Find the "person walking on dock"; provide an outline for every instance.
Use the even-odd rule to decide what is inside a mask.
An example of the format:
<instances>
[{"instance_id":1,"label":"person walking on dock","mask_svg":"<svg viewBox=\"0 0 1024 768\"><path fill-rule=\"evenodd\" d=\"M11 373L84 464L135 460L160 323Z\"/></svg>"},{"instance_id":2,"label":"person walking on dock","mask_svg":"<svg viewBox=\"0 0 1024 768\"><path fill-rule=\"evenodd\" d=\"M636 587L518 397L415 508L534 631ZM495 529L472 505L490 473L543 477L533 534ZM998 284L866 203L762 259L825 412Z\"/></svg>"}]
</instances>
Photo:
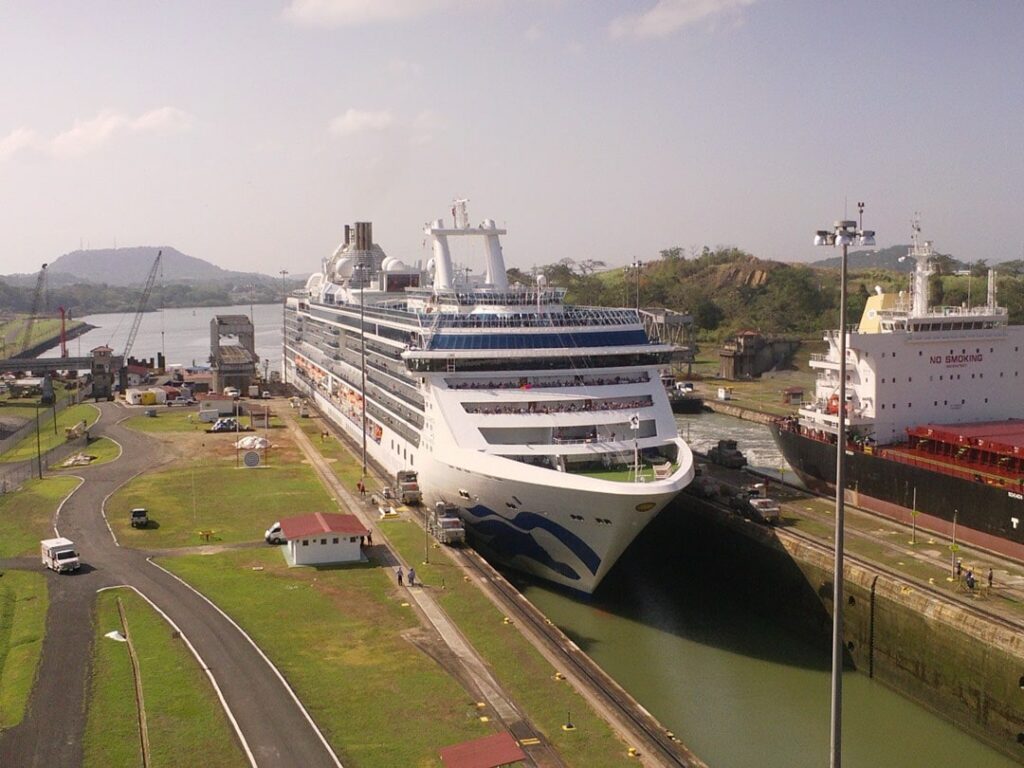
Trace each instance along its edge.
<instances>
[{"instance_id":1,"label":"person walking on dock","mask_svg":"<svg viewBox=\"0 0 1024 768\"><path fill-rule=\"evenodd\" d=\"M397 582L399 586L403 586L403 570L400 565L396 570Z\"/></svg>"},{"instance_id":2,"label":"person walking on dock","mask_svg":"<svg viewBox=\"0 0 1024 768\"><path fill-rule=\"evenodd\" d=\"M987 578L988 588L991 589L993 585L993 570L991 567L988 572Z\"/></svg>"},{"instance_id":3,"label":"person walking on dock","mask_svg":"<svg viewBox=\"0 0 1024 768\"><path fill-rule=\"evenodd\" d=\"M973 591L975 584L975 577L972 569L967 569L965 580L968 588Z\"/></svg>"},{"instance_id":4,"label":"person walking on dock","mask_svg":"<svg viewBox=\"0 0 1024 768\"><path fill-rule=\"evenodd\" d=\"M410 587L415 585L415 571L411 566L408 572L408 584Z\"/></svg>"}]
</instances>

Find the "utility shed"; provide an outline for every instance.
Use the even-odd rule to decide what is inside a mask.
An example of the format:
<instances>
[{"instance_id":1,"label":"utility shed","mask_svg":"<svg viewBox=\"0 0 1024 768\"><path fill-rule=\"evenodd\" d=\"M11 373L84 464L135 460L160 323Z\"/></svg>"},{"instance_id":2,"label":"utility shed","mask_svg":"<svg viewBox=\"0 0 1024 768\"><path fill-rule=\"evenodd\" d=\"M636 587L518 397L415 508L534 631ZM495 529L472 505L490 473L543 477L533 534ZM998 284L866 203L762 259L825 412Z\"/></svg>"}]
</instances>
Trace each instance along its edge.
<instances>
[{"instance_id":1,"label":"utility shed","mask_svg":"<svg viewBox=\"0 0 1024 768\"><path fill-rule=\"evenodd\" d=\"M307 565L321 565L357 562L363 559L361 548L361 539L370 533L355 516L343 514L318 512L281 519L282 534L286 542L283 555L290 566Z\"/></svg>"},{"instance_id":2,"label":"utility shed","mask_svg":"<svg viewBox=\"0 0 1024 768\"><path fill-rule=\"evenodd\" d=\"M511 765L526 759L526 755L510 733L503 732L443 748L440 751L441 762L447 768L495 768Z\"/></svg>"}]
</instances>

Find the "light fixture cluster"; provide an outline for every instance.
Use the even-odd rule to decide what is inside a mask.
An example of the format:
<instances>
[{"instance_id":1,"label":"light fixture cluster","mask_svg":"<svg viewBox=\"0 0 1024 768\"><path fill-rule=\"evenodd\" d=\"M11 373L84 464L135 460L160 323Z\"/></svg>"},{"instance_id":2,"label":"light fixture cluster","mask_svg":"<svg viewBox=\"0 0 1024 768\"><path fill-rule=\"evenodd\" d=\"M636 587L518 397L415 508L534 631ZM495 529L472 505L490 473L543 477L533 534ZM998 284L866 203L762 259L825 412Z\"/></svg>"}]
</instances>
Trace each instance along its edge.
<instances>
[{"instance_id":1,"label":"light fixture cluster","mask_svg":"<svg viewBox=\"0 0 1024 768\"><path fill-rule=\"evenodd\" d=\"M869 247L875 246L875 232L871 230L865 230L858 228L857 222L848 220L835 221L833 230L818 230L814 240L814 246L847 246L856 245Z\"/></svg>"}]
</instances>

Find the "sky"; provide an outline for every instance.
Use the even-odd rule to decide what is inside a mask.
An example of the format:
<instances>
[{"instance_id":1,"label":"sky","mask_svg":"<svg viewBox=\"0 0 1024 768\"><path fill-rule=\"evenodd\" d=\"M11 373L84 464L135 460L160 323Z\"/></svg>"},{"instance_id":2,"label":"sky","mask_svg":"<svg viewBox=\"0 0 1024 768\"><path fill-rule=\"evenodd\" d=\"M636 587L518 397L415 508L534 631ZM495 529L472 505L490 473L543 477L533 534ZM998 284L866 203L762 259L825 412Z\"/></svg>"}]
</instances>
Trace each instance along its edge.
<instances>
[{"instance_id":1,"label":"sky","mask_svg":"<svg viewBox=\"0 0 1024 768\"><path fill-rule=\"evenodd\" d=\"M1020 210L1024 197L1024 2L749 0L253 0L132 2L34 0L0 4L0 273L29 272L77 248L169 245L228 269L297 274L316 270L341 240L346 222L373 221L375 243L409 263L425 258L423 222L448 216L453 198L468 198L471 221L492 218L510 231L503 241L507 265L525 268L569 259L617 265L658 258L660 249L735 246L767 259L809 261L834 255L812 245L814 231L865 208L864 227L876 230L879 247L908 242L914 212L938 250L968 261L1024 258Z\"/></svg>"}]
</instances>

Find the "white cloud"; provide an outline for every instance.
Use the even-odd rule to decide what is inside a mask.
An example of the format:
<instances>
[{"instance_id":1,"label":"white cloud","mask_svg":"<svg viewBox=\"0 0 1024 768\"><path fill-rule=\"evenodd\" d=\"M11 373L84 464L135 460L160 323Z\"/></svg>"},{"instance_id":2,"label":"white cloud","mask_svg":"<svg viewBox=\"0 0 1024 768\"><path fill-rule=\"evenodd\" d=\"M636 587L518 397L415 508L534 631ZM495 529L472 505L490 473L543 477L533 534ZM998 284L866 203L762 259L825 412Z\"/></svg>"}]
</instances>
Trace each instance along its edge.
<instances>
[{"instance_id":1,"label":"white cloud","mask_svg":"<svg viewBox=\"0 0 1024 768\"><path fill-rule=\"evenodd\" d=\"M387 67L388 71L393 75L404 78L417 79L422 75L422 67L417 63L411 62L405 59L397 58L389 60Z\"/></svg>"},{"instance_id":2,"label":"white cloud","mask_svg":"<svg viewBox=\"0 0 1024 768\"><path fill-rule=\"evenodd\" d=\"M442 116L437 112L428 109L421 112L413 119L411 126L411 143L415 145L423 145L431 142L436 134L445 128L446 124Z\"/></svg>"},{"instance_id":3,"label":"white cloud","mask_svg":"<svg viewBox=\"0 0 1024 768\"><path fill-rule=\"evenodd\" d=\"M71 127L47 140L31 129L19 128L0 139L0 160L7 159L22 151L35 151L57 157L70 157L84 155L103 146L120 134L131 133L162 133L170 131L187 130L191 124L191 116L175 107L161 107L134 117L108 110L103 111L89 119L76 119Z\"/></svg>"},{"instance_id":4,"label":"white cloud","mask_svg":"<svg viewBox=\"0 0 1024 768\"><path fill-rule=\"evenodd\" d=\"M42 142L34 131L24 128L13 129L7 136L0 138L0 162L17 154L21 151L41 148Z\"/></svg>"},{"instance_id":5,"label":"white cloud","mask_svg":"<svg viewBox=\"0 0 1024 768\"><path fill-rule=\"evenodd\" d=\"M649 38L664 37L672 34L684 27L705 20L711 20L722 14L728 13L738 17L744 8L758 0L657 0L654 6L642 13L625 15L615 18L609 26L609 35L614 38Z\"/></svg>"},{"instance_id":6,"label":"white cloud","mask_svg":"<svg viewBox=\"0 0 1024 768\"><path fill-rule=\"evenodd\" d=\"M331 132L342 137L367 132L380 132L390 127L394 121L392 114L388 111L365 111L349 108L344 114L333 119L330 124Z\"/></svg>"},{"instance_id":7,"label":"white cloud","mask_svg":"<svg viewBox=\"0 0 1024 768\"><path fill-rule=\"evenodd\" d=\"M375 23L400 22L447 8L453 4L453 0L291 0L283 12L285 18L295 24L307 26L352 26Z\"/></svg>"},{"instance_id":8,"label":"white cloud","mask_svg":"<svg viewBox=\"0 0 1024 768\"><path fill-rule=\"evenodd\" d=\"M544 33L543 27L539 24L533 24L525 31L524 36L528 42L535 42L539 40L543 37Z\"/></svg>"}]
</instances>

